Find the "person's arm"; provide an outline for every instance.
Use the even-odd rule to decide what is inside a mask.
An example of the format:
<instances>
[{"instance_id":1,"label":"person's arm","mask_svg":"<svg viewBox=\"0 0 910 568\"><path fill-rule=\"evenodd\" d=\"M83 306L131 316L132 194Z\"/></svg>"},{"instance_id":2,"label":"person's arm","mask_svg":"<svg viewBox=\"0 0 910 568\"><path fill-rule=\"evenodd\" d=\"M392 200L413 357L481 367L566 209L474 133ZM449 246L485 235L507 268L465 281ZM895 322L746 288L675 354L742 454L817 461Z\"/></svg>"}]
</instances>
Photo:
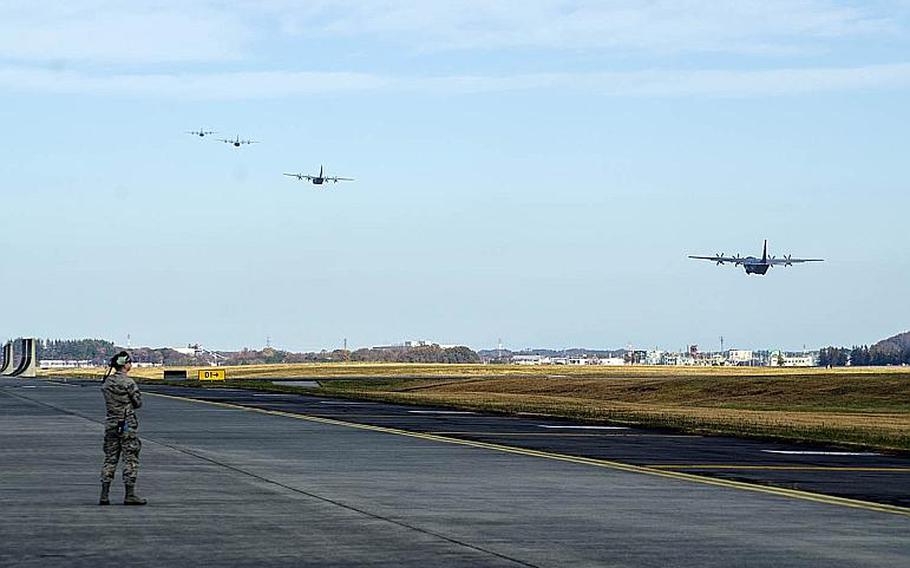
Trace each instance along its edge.
<instances>
[{"instance_id":1,"label":"person's arm","mask_svg":"<svg viewBox=\"0 0 910 568\"><path fill-rule=\"evenodd\" d=\"M130 380L127 390L130 401L133 408L136 409L140 408L142 405L141 393L138 387L134 381Z\"/></svg>"}]
</instances>

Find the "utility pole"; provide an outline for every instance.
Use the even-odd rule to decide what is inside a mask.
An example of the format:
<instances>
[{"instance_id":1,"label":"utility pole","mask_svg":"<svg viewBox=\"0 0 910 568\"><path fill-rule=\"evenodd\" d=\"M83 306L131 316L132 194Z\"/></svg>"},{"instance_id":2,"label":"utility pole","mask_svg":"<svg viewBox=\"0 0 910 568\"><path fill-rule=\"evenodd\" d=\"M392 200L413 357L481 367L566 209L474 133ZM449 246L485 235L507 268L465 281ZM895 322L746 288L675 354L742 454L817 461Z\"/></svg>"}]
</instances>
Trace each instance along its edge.
<instances>
[{"instance_id":1,"label":"utility pole","mask_svg":"<svg viewBox=\"0 0 910 568\"><path fill-rule=\"evenodd\" d=\"M724 337L722 336L720 336L720 350L722 354L724 351Z\"/></svg>"},{"instance_id":2,"label":"utility pole","mask_svg":"<svg viewBox=\"0 0 910 568\"><path fill-rule=\"evenodd\" d=\"M346 351L348 350L348 347L347 338L344 338L343 345L343 350Z\"/></svg>"}]
</instances>

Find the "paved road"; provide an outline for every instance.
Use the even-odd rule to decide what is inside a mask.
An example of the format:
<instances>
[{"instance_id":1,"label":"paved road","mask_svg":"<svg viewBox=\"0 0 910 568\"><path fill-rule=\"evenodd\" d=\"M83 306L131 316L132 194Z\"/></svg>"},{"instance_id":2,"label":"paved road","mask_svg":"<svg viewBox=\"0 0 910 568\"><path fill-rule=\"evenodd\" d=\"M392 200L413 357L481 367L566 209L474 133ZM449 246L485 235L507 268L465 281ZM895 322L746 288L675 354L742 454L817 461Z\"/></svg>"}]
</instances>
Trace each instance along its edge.
<instances>
[{"instance_id":1,"label":"paved road","mask_svg":"<svg viewBox=\"0 0 910 568\"><path fill-rule=\"evenodd\" d=\"M371 402L336 400L310 396L263 393L239 390L197 389L148 385L151 391L348 421L526 448L562 454L614 461L666 470L801 490L910 508L910 455L862 451L834 447L738 439L730 437L683 435L674 432L611 426L600 426L568 421L532 419Z\"/></svg>"},{"instance_id":2,"label":"paved road","mask_svg":"<svg viewBox=\"0 0 910 568\"><path fill-rule=\"evenodd\" d=\"M0 566L178 565L325 566L906 566L910 553L910 516L851 507L530 455L186 400L149 396L142 411L143 463L139 489L152 501L146 508L95 506L100 453L102 406L97 384L83 386L0 378ZM461 425L476 415L415 414L449 427ZM344 401L311 400L311 404L334 408ZM346 419L369 411L348 409Z\"/></svg>"}]
</instances>

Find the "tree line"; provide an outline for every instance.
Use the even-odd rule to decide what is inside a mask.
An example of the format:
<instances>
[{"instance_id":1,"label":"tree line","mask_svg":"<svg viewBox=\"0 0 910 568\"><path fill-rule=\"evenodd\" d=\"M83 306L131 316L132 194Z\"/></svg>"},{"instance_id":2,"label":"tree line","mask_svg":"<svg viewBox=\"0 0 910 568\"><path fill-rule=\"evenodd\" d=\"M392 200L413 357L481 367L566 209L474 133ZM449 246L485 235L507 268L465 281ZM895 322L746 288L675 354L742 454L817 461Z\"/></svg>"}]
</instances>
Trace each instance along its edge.
<instances>
[{"instance_id":1,"label":"tree line","mask_svg":"<svg viewBox=\"0 0 910 568\"><path fill-rule=\"evenodd\" d=\"M351 351L340 349L329 351L298 353L270 348L258 350L246 348L235 352L219 352L218 363L226 365L240 365L321 362L344 362L349 361L366 362L431 363L449 364L460 363L478 363L482 360L476 352L465 346L443 347L436 345L426 345L413 347L400 347L364 348ZM101 339L44 339L37 342L36 350L39 359L75 360L88 361L99 366L104 365L122 348L109 341ZM185 366L209 364L215 362L215 356L209 352L200 352L195 355L189 355L167 348L142 348L129 348L134 361L173 366Z\"/></svg>"},{"instance_id":2,"label":"tree line","mask_svg":"<svg viewBox=\"0 0 910 568\"><path fill-rule=\"evenodd\" d=\"M910 364L910 348L906 347L902 348L888 345L884 346L872 345L874 346L864 346L842 347L827 347L820 350L818 362L820 366L833 367L850 365L855 366L881 366Z\"/></svg>"}]
</instances>

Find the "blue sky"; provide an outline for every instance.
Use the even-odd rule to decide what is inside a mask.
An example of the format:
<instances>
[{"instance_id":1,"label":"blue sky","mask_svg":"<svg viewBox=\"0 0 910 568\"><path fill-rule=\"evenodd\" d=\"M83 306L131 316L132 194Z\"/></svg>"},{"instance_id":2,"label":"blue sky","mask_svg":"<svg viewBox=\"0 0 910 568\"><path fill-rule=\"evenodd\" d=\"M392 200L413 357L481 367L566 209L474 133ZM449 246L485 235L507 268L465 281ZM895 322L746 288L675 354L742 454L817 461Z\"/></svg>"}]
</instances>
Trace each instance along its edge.
<instances>
[{"instance_id":1,"label":"blue sky","mask_svg":"<svg viewBox=\"0 0 910 568\"><path fill-rule=\"evenodd\" d=\"M0 158L3 210L0 243L7 255L0 290L8 299L1 325L7 336L100 337L151 345L201 344L224 349L273 344L295 350L372 345L419 337L479 347L575 346L714 347L722 334L728 346L793 348L868 342L910 328L910 308L904 298L910 270L905 217L910 201L906 161L910 118L910 1L591 2L562 0L238 2L0 2L0 117L7 133ZM774 253L824 257L824 264L772 270L765 278L686 259L687 254L758 253L765 237ZM280 175L283 171L313 171L321 165L358 181L321 191ZM200 126L263 141L240 150L182 134Z\"/></svg>"}]
</instances>

